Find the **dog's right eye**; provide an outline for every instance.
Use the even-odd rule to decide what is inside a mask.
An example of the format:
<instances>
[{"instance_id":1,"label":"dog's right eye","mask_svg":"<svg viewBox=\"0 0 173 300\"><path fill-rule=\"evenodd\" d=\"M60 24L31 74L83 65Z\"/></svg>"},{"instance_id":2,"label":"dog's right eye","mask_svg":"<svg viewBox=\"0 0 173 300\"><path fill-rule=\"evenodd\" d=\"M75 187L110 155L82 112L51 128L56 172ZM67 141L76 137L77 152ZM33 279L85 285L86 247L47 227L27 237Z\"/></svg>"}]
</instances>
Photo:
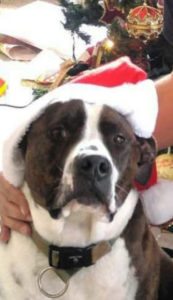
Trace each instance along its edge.
<instances>
[{"instance_id":1,"label":"dog's right eye","mask_svg":"<svg viewBox=\"0 0 173 300\"><path fill-rule=\"evenodd\" d=\"M114 136L113 140L115 144L121 145L125 143L126 139L125 138L122 134L117 134L119 135Z\"/></svg>"},{"instance_id":2,"label":"dog's right eye","mask_svg":"<svg viewBox=\"0 0 173 300\"><path fill-rule=\"evenodd\" d=\"M48 132L48 135L51 140L55 141L60 138L66 139L64 138L66 138L68 134L67 131L63 125L60 125L56 127L52 129L51 128Z\"/></svg>"}]
</instances>

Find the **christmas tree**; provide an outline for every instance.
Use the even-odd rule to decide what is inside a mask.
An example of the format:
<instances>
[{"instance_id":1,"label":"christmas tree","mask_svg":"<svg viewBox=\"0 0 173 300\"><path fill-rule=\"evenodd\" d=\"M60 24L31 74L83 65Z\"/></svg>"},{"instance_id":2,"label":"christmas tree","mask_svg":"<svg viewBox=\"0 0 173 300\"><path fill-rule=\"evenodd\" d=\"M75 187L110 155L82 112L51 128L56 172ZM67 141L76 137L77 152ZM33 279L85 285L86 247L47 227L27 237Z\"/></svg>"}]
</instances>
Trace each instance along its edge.
<instances>
[{"instance_id":1,"label":"christmas tree","mask_svg":"<svg viewBox=\"0 0 173 300\"><path fill-rule=\"evenodd\" d=\"M158 37L162 30L163 21L162 10L157 0L147 0L149 1L137 0L132 1L130 0L80 0L76 1L60 0L59 2L62 6L65 17L65 21L64 25L65 29L70 30L72 35L76 34L88 43L90 38L88 34L82 32L81 25L84 24L98 26L106 26L108 33L108 41L104 41L98 48L98 52L96 55L96 67L100 64L108 62L118 58L121 56L126 55L130 57L134 63L141 67L150 74L152 74L152 70L157 64L157 60L160 61L160 57L156 57L153 48ZM74 53L75 51L75 43L74 45Z\"/></svg>"}]
</instances>

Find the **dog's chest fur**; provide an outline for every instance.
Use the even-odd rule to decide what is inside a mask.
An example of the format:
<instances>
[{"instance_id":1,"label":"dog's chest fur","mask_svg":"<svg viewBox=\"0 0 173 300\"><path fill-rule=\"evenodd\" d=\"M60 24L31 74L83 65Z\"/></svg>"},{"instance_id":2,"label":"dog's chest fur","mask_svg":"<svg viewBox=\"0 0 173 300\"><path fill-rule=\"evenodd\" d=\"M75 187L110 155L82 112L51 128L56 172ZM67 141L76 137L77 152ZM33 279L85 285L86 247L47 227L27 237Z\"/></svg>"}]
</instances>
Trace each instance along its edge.
<instances>
[{"instance_id":1,"label":"dog's chest fur","mask_svg":"<svg viewBox=\"0 0 173 300\"><path fill-rule=\"evenodd\" d=\"M59 299L66 300L90 300L100 299L98 300L114 299L116 294L116 299L123 300L134 300L137 288L137 281L135 277L135 270L131 264L131 260L123 238L118 238L112 248L112 251L99 260L95 265L80 270L71 278L69 288L66 294ZM42 269L48 265L47 258L41 253L39 253L31 239L22 236L14 232L8 246L0 247L1 264L0 273L0 283L1 281L0 296L0 300L12 300L15 292L15 299L22 300L36 300L49 299L40 294L37 285L37 275ZM58 278L55 276L53 280L49 281L48 288L51 292L58 289Z\"/></svg>"}]
</instances>

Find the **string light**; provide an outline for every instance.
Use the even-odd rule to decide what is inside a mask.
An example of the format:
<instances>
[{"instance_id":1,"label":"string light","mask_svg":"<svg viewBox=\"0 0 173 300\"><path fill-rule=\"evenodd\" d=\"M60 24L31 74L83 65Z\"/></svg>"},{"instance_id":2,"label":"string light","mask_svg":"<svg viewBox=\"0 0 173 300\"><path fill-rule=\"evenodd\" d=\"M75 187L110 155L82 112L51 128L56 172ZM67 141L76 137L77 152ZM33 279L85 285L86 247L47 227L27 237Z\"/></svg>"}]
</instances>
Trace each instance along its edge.
<instances>
[{"instance_id":1,"label":"string light","mask_svg":"<svg viewBox=\"0 0 173 300\"><path fill-rule=\"evenodd\" d=\"M106 39L103 44L103 48L107 51L108 51L108 52L112 50L114 46L114 42L110 39Z\"/></svg>"}]
</instances>

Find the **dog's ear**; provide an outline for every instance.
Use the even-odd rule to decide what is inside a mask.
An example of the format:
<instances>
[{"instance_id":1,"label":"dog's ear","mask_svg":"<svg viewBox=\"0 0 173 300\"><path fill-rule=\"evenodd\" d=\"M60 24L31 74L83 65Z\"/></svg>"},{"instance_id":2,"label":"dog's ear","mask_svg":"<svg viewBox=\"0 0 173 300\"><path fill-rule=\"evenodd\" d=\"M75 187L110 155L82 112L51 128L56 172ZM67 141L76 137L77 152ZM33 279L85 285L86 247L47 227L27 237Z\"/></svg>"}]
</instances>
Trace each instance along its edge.
<instances>
[{"instance_id":1,"label":"dog's ear","mask_svg":"<svg viewBox=\"0 0 173 300\"><path fill-rule=\"evenodd\" d=\"M138 165L137 174L135 179L139 184L144 185L147 183L151 176L152 169L153 165L157 152L156 142L153 137L146 139L137 137L137 140L139 144L140 150L140 158L138 162Z\"/></svg>"}]
</instances>

